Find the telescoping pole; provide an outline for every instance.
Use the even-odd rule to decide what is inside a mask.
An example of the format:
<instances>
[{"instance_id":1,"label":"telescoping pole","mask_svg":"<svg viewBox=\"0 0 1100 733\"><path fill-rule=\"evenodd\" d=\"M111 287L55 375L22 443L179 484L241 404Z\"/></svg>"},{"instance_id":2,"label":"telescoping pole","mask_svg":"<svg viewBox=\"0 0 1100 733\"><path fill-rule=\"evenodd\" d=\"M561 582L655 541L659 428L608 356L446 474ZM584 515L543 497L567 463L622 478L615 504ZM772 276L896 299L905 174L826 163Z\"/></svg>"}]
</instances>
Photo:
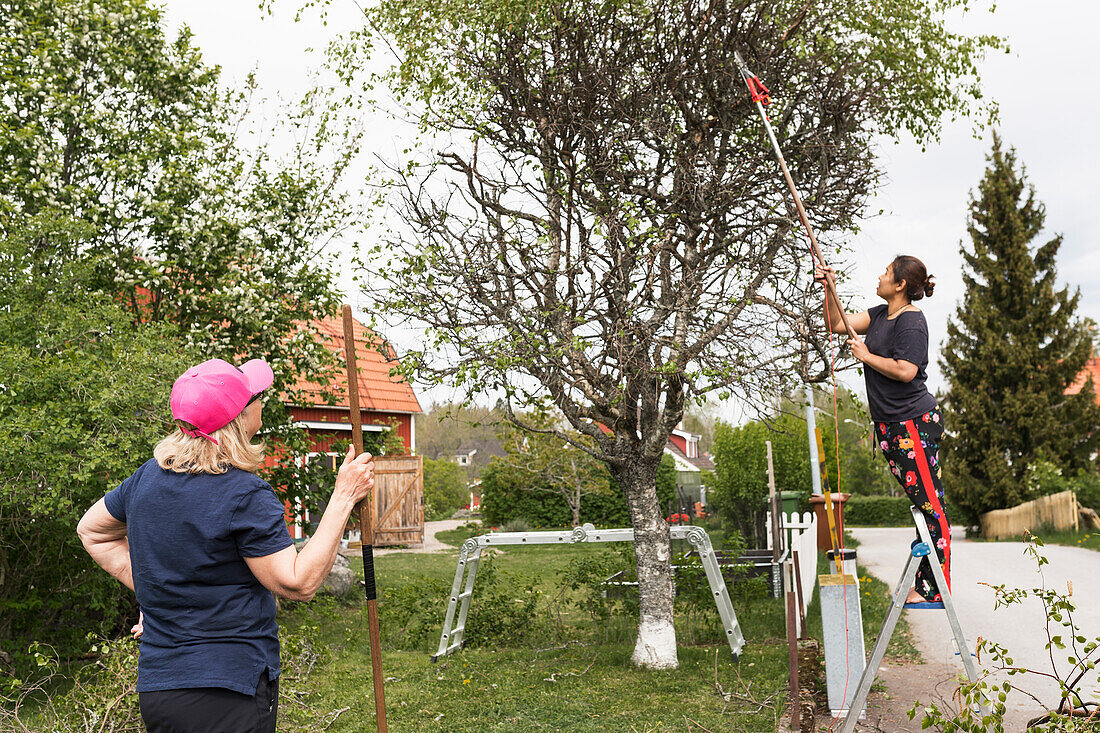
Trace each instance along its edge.
<instances>
[{"instance_id":1,"label":"telescoping pole","mask_svg":"<svg viewBox=\"0 0 1100 733\"><path fill-rule=\"evenodd\" d=\"M365 590L367 604L370 652L378 733L388 733L384 691L384 680L381 663L379 622L373 552L374 503L373 496L364 500L356 507L361 529ZM358 388L358 375L355 357L355 339L351 306L346 303L343 307L343 325L348 382L348 391L354 453L358 457L364 450Z\"/></svg>"},{"instance_id":2,"label":"telescoping pole","mask_svg":"<svg viewBox=\"0 0 1100 733\"><path fill-rule=\"evenodd\" d=\"M749 71L739 52L735 52L735 60L739 70L749 89L773 148L791 194L800 220L807 235L812 257L823 269L827 266L819 247L802 202L775 135L764 107L770 103L769 92L760 79ZM826 297L831 300L840 314L849 337L856 338L857 334L852 327L836 292L835 285L831 278L826 278Z\"/></svg>"}]
</instances>

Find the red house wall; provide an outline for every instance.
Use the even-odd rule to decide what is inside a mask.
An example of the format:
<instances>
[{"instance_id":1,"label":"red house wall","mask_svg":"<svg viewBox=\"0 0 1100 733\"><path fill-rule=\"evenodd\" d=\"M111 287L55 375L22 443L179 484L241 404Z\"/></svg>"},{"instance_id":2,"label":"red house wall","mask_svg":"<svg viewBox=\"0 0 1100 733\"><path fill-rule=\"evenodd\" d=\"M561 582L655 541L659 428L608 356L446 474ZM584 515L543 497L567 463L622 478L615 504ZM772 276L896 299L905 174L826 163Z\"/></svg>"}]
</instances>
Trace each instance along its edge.
<instances>
[{"instance_id":1,"label":"red house wall","mask_svg":"<svg viewBox=\"0 0 1100 733\"><path fill-rule=\"evenodd\" d=\"M361 420L363 425L374 425L389 426L396 421L396 431L407 451L412 452L412 416L408 414L390 413L361 410ZM350 410L343 408L309 407L292 407L291 413L294 420L298 421L342 423L347 424L350 420ZM325 446L318 451L327 450L334 434L338 436L347 431L326 431L310 428L310 432L317 442L318 446Z\"/></svg>"}]
</instances>

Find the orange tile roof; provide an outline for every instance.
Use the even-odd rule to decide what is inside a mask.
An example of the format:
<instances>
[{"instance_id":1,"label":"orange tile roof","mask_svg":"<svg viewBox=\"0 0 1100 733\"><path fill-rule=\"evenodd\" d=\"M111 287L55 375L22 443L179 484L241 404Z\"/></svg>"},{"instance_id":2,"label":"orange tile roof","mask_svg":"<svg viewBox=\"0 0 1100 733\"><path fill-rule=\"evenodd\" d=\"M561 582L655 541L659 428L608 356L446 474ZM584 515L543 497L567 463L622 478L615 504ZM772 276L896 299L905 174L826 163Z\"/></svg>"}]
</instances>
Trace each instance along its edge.
<instances>
[{"instance_id":1,"label":"orange tile roof","mask_svg":"<svg viewBox=\"0 0 1100 733\"><path fill-rule=\"evenodd\" d=\"M1084 369L1077 377L1073 384L1066 389L1066 394L1076 394L1080 392L1083 387L1088 376L1091 375L1093 382L1093 387L1096 392L1097 403L1100 403L1100 357L1092 357L1087 362Z\"/></svg>"},{"instance_id":2,"label":"orange tile roof","mask_svg":"<svg viewBox=\"0 0 1100 733\"><path fill-rule=\"evenodd\" d=\"M389 372L398 362L392 347L355 319L353 325L356 344L355 352L358 375L358 393L361 410L418 414L423 412L410 384L400 376L390 376ZM326 389L337 396L335 406L347 408L347 375L344 363L344 337L342 320L334 317L313 322L313 326L323 339L326 346L338 354L341 365L333 383ZM327 405L321 385L300 379L294 388L304 397L301 401L308 405ZM387 355L381 353L380 348L385 350Z\"/></svg>"}]
</instances>

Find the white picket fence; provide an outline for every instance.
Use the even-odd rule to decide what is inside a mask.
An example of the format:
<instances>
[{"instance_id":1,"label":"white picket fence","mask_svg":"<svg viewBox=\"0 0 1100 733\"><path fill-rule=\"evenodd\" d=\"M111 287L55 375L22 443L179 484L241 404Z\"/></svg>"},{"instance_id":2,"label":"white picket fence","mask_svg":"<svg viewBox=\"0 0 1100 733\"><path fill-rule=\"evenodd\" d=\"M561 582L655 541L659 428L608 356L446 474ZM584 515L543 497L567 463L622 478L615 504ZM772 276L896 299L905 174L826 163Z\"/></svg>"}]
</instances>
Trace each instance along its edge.
<instances>
[{"instance_id":1,"label":"white picket fence","mask_svg":"<svg viewBox=\"0 0 1100 733\"><path fill-rule=\"evenodd\" d=\"M781 527L786 533L786 546L790 551L788 565L784 570L784 579L785 585L793 582L795 575L793 571L794 552L797 551L799 564L798 577L801 582L802 611L805 615L812 598L817 579L818 550L817 545L817 518L812 512L796 513L781 514ZM771 516L769 511L766 526L771 526ZM772 540L769 532L767 547L771 548ZM787 585L787 589L793 589L793 585Z\"/></svg>"}]
</instances>

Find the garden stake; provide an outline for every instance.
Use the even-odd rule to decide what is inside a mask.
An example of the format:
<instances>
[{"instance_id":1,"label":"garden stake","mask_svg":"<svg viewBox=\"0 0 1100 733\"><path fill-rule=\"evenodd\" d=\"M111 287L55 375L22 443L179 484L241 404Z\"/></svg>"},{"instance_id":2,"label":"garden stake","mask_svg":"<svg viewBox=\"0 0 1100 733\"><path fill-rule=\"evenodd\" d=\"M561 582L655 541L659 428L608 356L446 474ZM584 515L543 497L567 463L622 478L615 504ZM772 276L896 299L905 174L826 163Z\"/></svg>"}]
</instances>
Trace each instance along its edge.
<instances>
[{"instance_id":1,"label":"garden stake","mask_svg":"<svg viewBox=\"0 0 1100 733\"><path fill-rule=\"evenodd\" d=\"M372 488L372 495L358 504L357 508L362 536L362 546L366 601L367 605L371 663L376 713L377 729L380 733L387 733L387 725L384 692L384 679L381 666L380 633L377 605L376 582L373 557L374 492ZM364 451L360 410L359 404L357 370L355 356L355 341L351 306L346 303L343 307L343 325L348 383L348 391L354 455L358 456Z\"/></svg>"},{"instance_id":2,"label":"garden stake","mask_svg":"<svg viewBox=\"0 0 1100 733\"><path fill-rule=\"evenodd\" d=\"M789 658L789 668L790 672L789 681L791 707L790 716L792 732L801 730L800 719L800 689L798 661L797 633L795 629L796 621L796 598L794 592L788 591L786 595L787 617L787 635Z\"/></svg>"}]
</instances>

